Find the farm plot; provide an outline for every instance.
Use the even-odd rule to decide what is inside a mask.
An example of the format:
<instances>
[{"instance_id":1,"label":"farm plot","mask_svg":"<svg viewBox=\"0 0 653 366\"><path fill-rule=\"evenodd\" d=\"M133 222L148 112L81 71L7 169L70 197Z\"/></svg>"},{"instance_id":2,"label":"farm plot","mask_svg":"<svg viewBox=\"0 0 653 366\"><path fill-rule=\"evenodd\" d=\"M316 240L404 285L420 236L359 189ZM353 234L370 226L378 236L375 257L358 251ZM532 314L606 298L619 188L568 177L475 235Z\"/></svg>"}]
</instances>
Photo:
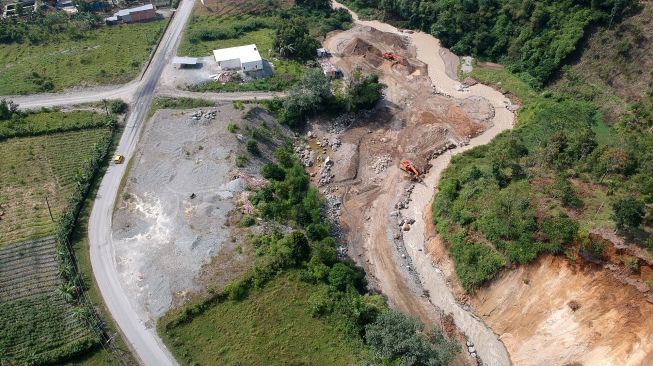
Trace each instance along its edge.
<instances>
[{"instance_id":1,"label":"farm plot","mask_svg":"<svg viewBox=\"0 0 653 366\"><path fill-rule=\"evenodd\" d=\"M105 128L92 129L41 136L10 139L0 143L0 160L2 164L0 171L0 212L0 246L11 243L51 236L54 232L55 226L48 211L48 201L55 221L66 206L68 198L74 187L75 176L90 153L95 143L101 139L109 136L110 131Z\"/></svg>"},{"instance_id":2,"label":"farm plot","mask_svg":"<svg viewBox=\"0 0 653 366\"><path fill-rule=\"evenodd\" d=\"M86 324L79 316L82 310L65 301L65 297L60 295L57 289L64 284L60 276L55 239L51 237L32 241L11 244L0 248L0 313L0 363L40 363L57 360L59 356L82 351L97 345L98 340L90 331Z\"/></svg>"},{"instance_id":3,"label":"farm plot","mask_svg":"<svg viewBox=\"0 0 653 366\"><path fill-rule=\"evenodd\" d=\"M151 22L98 28L90 31L81 40L70 40L63 38L43 44L16 44L0 45L0 68L2 72L0 79L0 95L27 94L42 92L55 92L77 86L81 87L108 84L117 84L127 82L138 74L150 54L168 20L157 20Z\"/></svg>"}]
</instances>

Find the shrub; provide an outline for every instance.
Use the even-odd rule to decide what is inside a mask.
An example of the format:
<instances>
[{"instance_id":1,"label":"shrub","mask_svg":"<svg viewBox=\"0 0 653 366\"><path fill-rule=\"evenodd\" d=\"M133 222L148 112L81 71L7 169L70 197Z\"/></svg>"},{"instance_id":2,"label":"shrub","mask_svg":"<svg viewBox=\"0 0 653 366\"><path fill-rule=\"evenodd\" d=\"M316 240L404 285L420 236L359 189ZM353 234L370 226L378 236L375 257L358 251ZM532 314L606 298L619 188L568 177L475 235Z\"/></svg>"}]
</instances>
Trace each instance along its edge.
<instances>
[{"instance_id":1,"label":"shrub","mask_svg":"<svg viewBox=\"0 0 653 366\"><path fill-rule=\"evenodd\" d=\"M348 262L339 262L333 265L329 273L328 280L330 285L341 291L345 291L349 287L351 287L363 291L366 285L365 278L365 274L351 262L347 261Z\"/></svg>"},{"instance_id":2,"label":"shrub","mask_svg":"<svg viewBox=\"0 0 653 366\"><path fill-rule=\"evenodd\" d=\"M239 226L244 227L248 227L252 226L256 224L256 220L254 216L250 215L244 215L240 221Z\"/></svg>"},{"instance_id":3,"label":"shrub","mask_svg":"<svg viewBox=\"0 0 653 366\"><path fill-rule=\"evenodd\" d=\"M285 171L280 167L276 164L272 163L268 164L265 164L261 169L261 173L263 177L267 179L271 179L279 181L283 181L285 178Z\"/></svg>"},{"instance_id":4,"label":"shrub","mask_svg":"<svg viewBox=\"0 0 653 366\"><path fill-rule=\"evenodd\" d=\"M248 160L247 156L243 155L239 155L236 159L236 166L241 168L244 167L249 160Z\"/></svg>"},{"instance_id":5,"label":"shrub","mask_svg":"<svg viewBox=\"0 0 653 366\"><path fill-rule=\"evenodd\" d=\"M111 113L116 114L122 114L126 112L128 108L128 104L122 100L115 100L111 101L109 109Z\"/></svg>"},{"instance_id":6,"label":"shrub","mask_svg":"<svg viewBox=\"0 0 653 366\"><path fill-rule=\"evenodd\" d=\"M229 123L227 127L227 130L231 133L236 133L237 129L238 131L238 126L234 123Z\"/></svg>"},{"instance_id":7,"label":"shrub","mask_svg":"<svg viewBox=\"0 0 653 366\"><path fill-rule=\"evenodd\" d=\"M429 333L424 334L424 326L417 318L409 318L398 312L392 310L379 314L375 322L365 327L365 339L374 353L374 362L382 364L412 365L423 365L444 366L449 365L457 351L457 346L455 342L446 340L436 328Z\"/></svg>"},{"instance_id":8,"label":"shrub","mask_svg":"<svg viewBox=\"0 0 653 366\"><path fill-rule=\"evenodd\" d=\"M251 139L248 139L246 143L246 147L247 151L253 155L258 156L260 156L261 153L257 143L255 140Z\"/></svg>"},{"instance_id":9,"label":"shrub","mask_svg":"<svg viewBox=\"0 0 653 366\"><path fill-rule=\"evenodd\" d=\"M308 225L306 229L307 235L309 239L315 241L319 241L329 236L330 234L328 225L324 224L314 223L309 225Z\"/></svg>"},{"instance_id":10,"label":"shrub","mask_svg":"<svg viewBox=\"0 0 653 366\"><path fill-rule=\"evenodd\" d=\"M619 230L632 229L639 227L644 219L645 211L644 212L645 207L644 203L633 197L627 197L618 200L612 204L614 214L610 217L614 220L616 225Z\"/></svg>"}]
</instances>

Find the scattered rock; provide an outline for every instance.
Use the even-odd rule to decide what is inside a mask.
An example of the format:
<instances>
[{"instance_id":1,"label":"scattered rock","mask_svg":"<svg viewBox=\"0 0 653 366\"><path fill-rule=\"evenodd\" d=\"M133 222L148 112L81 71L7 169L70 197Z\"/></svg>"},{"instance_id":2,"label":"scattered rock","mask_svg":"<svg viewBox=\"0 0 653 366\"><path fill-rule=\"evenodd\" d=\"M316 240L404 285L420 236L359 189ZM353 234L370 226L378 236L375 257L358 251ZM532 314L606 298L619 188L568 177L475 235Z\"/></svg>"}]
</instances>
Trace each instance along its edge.
<instances>
[{"instance_id":1,"label":"scattered rock","mask_svg":"<svg viewBox=\"0 0 653 366\"><path fill-rule=\"evenodd\" d=\"M410 224L408 224L407 222L403 224L402 229L404 231L409 231L411 227Z\"/></svg>"}]
</instances>

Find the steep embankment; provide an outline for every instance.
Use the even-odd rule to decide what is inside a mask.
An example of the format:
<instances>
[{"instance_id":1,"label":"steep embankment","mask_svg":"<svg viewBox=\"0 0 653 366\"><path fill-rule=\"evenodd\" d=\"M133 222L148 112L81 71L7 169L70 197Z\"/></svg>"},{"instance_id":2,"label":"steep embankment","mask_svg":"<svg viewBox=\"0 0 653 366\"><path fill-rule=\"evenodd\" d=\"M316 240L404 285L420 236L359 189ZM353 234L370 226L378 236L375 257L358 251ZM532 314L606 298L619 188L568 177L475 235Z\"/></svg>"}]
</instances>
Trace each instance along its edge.
<instances>
[{"instance_id":1,"label":"steep embankment","mask_svg":"<svg viewBox=\"0 0 653 366\"><path fill-rule=\"evenodd\" d=\"M502 274L488 286L480 289L472 298L471 303L476 312L497 332L509 351L514 365L562 365L576 362L585 365L649 365L653 363L653 331L649 320L653 315L653 305L647 302L635 288L621 284L607 271L598 266L587 264L573 264L561 257L545 256L534 263Z\"/></svg>"}]
</instances>

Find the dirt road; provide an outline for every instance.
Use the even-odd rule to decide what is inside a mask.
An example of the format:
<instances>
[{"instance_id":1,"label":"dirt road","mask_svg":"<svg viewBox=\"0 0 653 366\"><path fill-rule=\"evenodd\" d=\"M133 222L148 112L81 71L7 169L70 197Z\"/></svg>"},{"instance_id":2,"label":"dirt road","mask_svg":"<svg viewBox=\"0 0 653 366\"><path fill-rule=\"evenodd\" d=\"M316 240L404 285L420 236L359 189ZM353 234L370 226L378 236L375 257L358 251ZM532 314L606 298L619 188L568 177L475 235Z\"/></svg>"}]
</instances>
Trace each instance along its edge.
<instances>
[{"instance_id":1,"label":"dirt road","mask_svg":"<svg viewBox=\"0 0 653 366\"><path fill-rule=\"evenodd\" d=\"M431 161L432 168L422 184L417 184L412 191L410 205L401 211L401 216L415 221L408 231L403 232L403 242L410 261L404 260L395 247L397 219L398 215L391 214L398 199L403 193L403 173L393 167L383 174L384 183L380 188L349 199L345 196L343 220L350 223L349 231L354 233L350 241L361 241L365 250L360 255L365 256L371 274L392 305L402 310L419 316L427 322L439 319L439 309L452 314L456 324L474 344L475 350L487 365L510 365L510 359L505 347L492 330L479 319L457 303L442 273L433 263L425 248L426 238L425 228L424 213L430 210L429 204L441 173L448 164L452 155L489 142L499 133L512 127L515 116L505 107L510 103L505 96L489 87L480 84L461 90L459 82L450 78L440 52L441 48L439 41L428 34L419 32L406 34L387 24L376 21L364 21L356 20L357 24L408 37L415 48L417 59L427 64L429 76L437 92L457 99L480 97L489 102L495 110L491 125L485 132L470 140L468 145L451 150ZM356 222L356 214L348 215L347 211L353 211L367 204L371 205L362 211L367 217L364 223ZM411 277L417 275L422 289L416 287ZM335 7L343 7L336 2Z\"/></svg>"}]
</instances>

